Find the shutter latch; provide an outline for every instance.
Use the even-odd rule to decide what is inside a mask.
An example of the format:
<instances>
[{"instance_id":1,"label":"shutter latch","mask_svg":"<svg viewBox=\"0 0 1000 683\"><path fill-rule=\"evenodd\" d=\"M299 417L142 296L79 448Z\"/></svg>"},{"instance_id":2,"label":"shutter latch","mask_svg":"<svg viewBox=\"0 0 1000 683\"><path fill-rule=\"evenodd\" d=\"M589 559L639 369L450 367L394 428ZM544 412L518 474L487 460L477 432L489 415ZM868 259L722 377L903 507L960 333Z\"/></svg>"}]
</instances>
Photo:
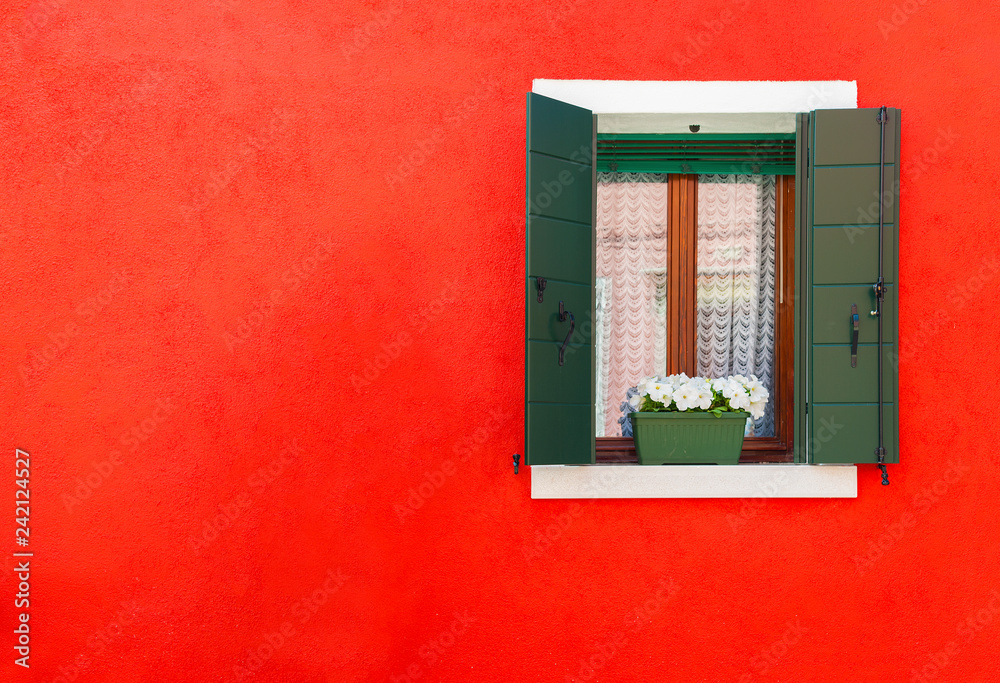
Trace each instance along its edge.
<instances>
[{"instance_id":1,"label":"shutter latch","mask_svg":"<svg viewBox=\"0 0 1000 683\"><path fill-rule=\"evenodd\" d=\"M519 466L521 455L516 453L512 457L514 466L514 470L515 476L519 471Z\"/></svg>"},{"instance_id":2,"label":"shutter latch","mask_svg":"<svg viewBox=\"0 0 1000 683\"><path fill-rule=\"evenodd\" d=\"M575 330L575 319L573 313L565 310L563 301L560 301L558 319L560 322L564 322L568 319L570 322L570 328L559 350L559 366L563 366L564 362L564 352Z\"/></svg>"},{"instance_id":3,"label":"shutter latch","mask_svg":"<svg viewBox=\"0 0 1000 683\"><path fill-rule=\"evenodd\" d=\"M537 300L538 303L543 303L543 294L547 284L546 278L542 277L537 277L536 279L538 291Z\"/></svg>"},{"instance_id":4,"label":"shutter latch","mask_svg":"<svg viewBox=\"0 0 1000 683\"><path fill-rule=\"evenodd\" d=\"M882 305L885 295L885 285L882 276L880 275L877 282L872 285L876 303L876 308L870 312L870 315L877 317L881 316Z\"/></svg>"}]
</instances>

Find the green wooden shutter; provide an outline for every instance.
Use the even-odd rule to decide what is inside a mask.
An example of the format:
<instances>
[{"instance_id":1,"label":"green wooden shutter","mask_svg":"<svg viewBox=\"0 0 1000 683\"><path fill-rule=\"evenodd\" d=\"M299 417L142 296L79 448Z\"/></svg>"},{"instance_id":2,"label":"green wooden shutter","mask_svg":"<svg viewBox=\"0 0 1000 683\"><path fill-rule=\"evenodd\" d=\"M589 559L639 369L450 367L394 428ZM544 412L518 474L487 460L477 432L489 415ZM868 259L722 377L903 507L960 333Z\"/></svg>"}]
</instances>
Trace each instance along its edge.
<instances>
[{"instance_id":1,"label":"green wooden shutter","mask_svg":"<svg viewBox=\"0 0 1000 683\"><path fill-rule=\"evenodd\" d=\"M817 463L875 463L878 435L878 317L870 314L877 307L873 285L879 278L879 179L881 134L877 109L815 110L808 120L808 170L803 243L806 319L801 329L806 336L805 416L807 461ZM898 463L897 288L900 111L889 108L884 132L883 273L886 291L883 307L883 443L886 450L885 463ZM852 367L852 303L858 307L859 333L856 367Z\"/></svg>"},{"instance_id":2,"label":"green wooden shutter","mask_svg":"<svg viewBox=\"0 0 1000 683\"><path fill-rule=\"evenodd\" d=\"M529 92L527 99L527 163L525 413L525 464L550 464L593 463L595 458L595 421L593 321L595 300L594 175L593 156L595 129L593 112ZM569 320L559 321L559 303L575 317L575 331L559 365L559 350L571 328ZM538 302L540 278L545 280L542 302Z\"/></svg>"}]
</instances>

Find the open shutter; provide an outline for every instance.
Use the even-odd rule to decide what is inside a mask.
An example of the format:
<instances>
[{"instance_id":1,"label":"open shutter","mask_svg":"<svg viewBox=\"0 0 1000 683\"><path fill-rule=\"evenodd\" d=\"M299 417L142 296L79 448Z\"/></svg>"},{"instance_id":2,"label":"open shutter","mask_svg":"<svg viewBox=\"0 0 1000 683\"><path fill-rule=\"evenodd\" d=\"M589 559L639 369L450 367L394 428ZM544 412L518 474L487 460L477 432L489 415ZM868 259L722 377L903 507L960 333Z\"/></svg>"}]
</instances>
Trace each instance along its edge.
<instances>
[{"instance_id":1,"label":"open shutter","mask_svg":"<svg viewBox=\"0 0 1000 683\"><path fill-rule=\"evenodd\" d=\"M808 121L808 197L804 216L803 247L807 319L804 323L806 362L806 452L809 463L876 463L879 443L879 316L871 314L877 307L875 286L880 277L879 204L883 203L881 271L886 289L881 307L882 339L882 438L886 463L899 463L897 417L897 286L900 110L887 108L884 132L879 121L879 109L828 110L813 111ZM857 332L855 337L854 307L857 312ZM879 176L880 160L883 172L881 189Z\"/></svg>"},{"instance_id":2,"label":"open shutter","mask_svg":"<svg viewBox=\"0 0 1000 683\"><path fill-rule=\"evenodd\" d=\"M594 147L595 125L591 111L529 92L527 99L527 161L525 416L525 463L531 465L595 462L595 423L593 323L595 300L595 246L593 225Z\"/></svg>"}]
</instances>

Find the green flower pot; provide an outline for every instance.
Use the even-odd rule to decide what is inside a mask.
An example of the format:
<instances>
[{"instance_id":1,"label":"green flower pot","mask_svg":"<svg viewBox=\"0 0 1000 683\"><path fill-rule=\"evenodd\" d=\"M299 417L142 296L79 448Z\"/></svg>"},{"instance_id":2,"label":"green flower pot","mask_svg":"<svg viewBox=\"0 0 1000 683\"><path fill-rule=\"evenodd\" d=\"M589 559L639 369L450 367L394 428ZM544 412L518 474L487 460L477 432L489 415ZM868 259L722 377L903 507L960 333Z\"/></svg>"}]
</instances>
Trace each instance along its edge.
<instances>
[{"instance_id":1,"label":"green flower pot","mask_svg":"<svg viewBox=\"0 0 1000 683\"><path fill-rule=\"evenodd\" d=\"M643 465L684 464L705 464L734 465L738 463L742 447L748 412L724 412L718 417L711 413L687 412L632 412L630 418L632 423L635 447L639 462Z\"/></svg>"}]
</instances>

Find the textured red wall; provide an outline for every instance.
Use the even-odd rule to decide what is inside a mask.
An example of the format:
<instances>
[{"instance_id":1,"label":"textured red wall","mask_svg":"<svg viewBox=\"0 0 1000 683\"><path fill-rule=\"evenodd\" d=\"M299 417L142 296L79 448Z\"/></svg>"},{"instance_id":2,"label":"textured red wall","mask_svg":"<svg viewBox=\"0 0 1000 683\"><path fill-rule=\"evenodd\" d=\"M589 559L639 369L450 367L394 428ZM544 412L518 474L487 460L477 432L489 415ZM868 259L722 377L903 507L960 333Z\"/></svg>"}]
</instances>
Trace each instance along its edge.
<instances>
[{"instance_id":1,"label":"textured red wall","mask_svg":"<svg viewBox=\"0 0 1000 683\"><path fill-rule=\"evenodd\" d=\"M618 681L921 680L996 680L1000 634L1000 465L996 383L1000 264L996 235L997 5L990 3L818 1L792 7L773 1L496 3L387 0L363 3L38 1L8 3L0 13L0 270L3 274L1 448L29 450L32 468L31 670L13 665L13 463L3 466L2 679L40 681ZM861 468L857 500L531 501L529 472L514 477L509 455L522 447L524 95L534 77L654 80L858 80L859 105L902 107L904 172L901 237L901 464L883 489L874 468Z\"/></svg>"}]
</instances>

